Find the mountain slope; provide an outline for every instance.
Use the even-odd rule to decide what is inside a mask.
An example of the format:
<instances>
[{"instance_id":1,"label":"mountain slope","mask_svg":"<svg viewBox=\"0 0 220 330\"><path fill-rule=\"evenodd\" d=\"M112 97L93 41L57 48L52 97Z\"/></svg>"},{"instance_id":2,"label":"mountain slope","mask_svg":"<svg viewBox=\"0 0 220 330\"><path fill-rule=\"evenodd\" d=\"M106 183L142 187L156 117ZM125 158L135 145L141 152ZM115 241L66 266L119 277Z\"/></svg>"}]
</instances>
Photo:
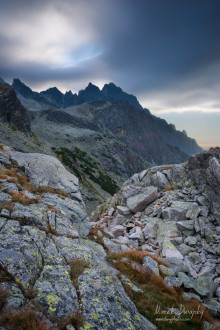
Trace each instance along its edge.
<instances>
[{"instance_id":1,"label":"mountain slope","mask_svg":"<svg viewBox=\"0 0 220 330\"><path fill-rule=\"evenodd\" d=\"M33 135L26 139L24 135L15 134L6 127L2 127L4 142L9 143L18 150L25 151L43 152L52 155L56 155L70 171L79 177L82 191L89 213L98 204L110 197L121 185L123 181L127 179L135 173L140 171L149 166L170 163L180 163L186 161L190 155L202 151L195 141L185 134L176 130L172 125L168 125L166 121L151 115L149 111L141 108L136 98L125 93L119 88L113 84L105 85L102 91L90 83L86 89L76 94L68 92L64 95L56 88L51 88L44 92L38 93L34 92L15 78L13 85L17 91L17 95L29 110L28 114L31 122ZM103 97L103 92L105 98L111 98L107 100L92 101ZM127 98L129 100L113 100L112 98ZM69 104L77 104L69 107L63 107ZM84 103L78 104L79 100ZM135 106L130 103L134 102Z\"/></svg>"},{"instance_id":2,"label":"mountain slope","mask_svg":"<svg viewBox=\"0 0 220 330\"><path fill-rule=\"evenodd\" d=\"M161 120L162 124L165 122L165 130L164 125L158 125L159 120L155 117L147 114L132 106L126 101L115 101L103 101L81 105L80 107L75 107L59 110L46 110L42 113L46 114L46 119L55 122L65 124L71 124L77 127L85 129L86 128L91 130L108 136L124 143L133 151L151 164L158 164L180 162L187 160L189 154L199 152L201 150L193 139L188 138L185 134L174 130L172 126L167 124L166 122ZM185 150L178 149L180 140ZM168 144L166 140L169 140Z\"/></svg>"},{"instance_id":3,"label":"mountain slope","mask_svg":"<svg viewBox=\"0 0 220 330\"><path fill-rule=\"evenodd\" d=\"M130 122L135 122L137 117L140 117L144 119L144 123L142 126L142 139L151 138L149 134L143 134L144 124L147 127L154 125L154 129L162 138L165 143L178 148L188 155L203 151L197 144L196 141L190 138L183 132L177 131L173 125L170 125L164 120L152 115L148 109L143 109L135 96L126 93L119 87L113 83L105 84L101 91L97 86L96 86L91 83L83 90L79 91L78 95L74 94L70 91L64 94L59 91L56 87L50 88L48 90L38 93L33 91L18 79L15 79L12 85L21 100L28 109L33 110L48 109L52 107L55 108L69 108L76 105L80 105L86 103L93 103L99 101L109 101L107 100L119 101L117 108L118 113L119 111L125 112L123 108L121 111L120 106L124 108L126 104L120 101L127 101L127 106L131 105L133 108L133 114L130 115L131 119ZM164 159L165 162L169 162L168 159ZM142 115L138 114L143 111ZM119 114L115 117L119 118ZM148 143L151 143L150 139ZM151 158L155 158L155 154L154 156Z\"/></svg>"},{"instance_id":4,"label":"mountain slope","mask_svg":"<svg viewBox=\"0 0 220 330\"><path fill-rule=\"evenodd\" d=\"M30 121L28 116L27 115L27 111L21 103L17 97L15 92L11 87L6 84L0 84L0 118L4 121L8 122L10 125L14 125L14 127L18 128L27 133L30 133ZM4 81L1 82L4 83Z\"/></svg>"}]
</instances>

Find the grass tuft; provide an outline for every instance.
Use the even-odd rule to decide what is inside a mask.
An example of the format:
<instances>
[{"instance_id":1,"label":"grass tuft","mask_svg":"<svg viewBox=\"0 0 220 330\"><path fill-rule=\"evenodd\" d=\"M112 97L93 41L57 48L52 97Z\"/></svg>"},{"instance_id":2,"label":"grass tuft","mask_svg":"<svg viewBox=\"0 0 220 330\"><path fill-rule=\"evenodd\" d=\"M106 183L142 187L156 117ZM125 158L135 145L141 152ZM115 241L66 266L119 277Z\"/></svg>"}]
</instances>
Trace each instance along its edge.
<instances>
[{"instance_id":1,"label":"grass tuft","mask_svg":"<svg viewBox=\"0 0 220 330\"><path fill-rule=\"evenodd\" d=\"M71 279L75 286L76 287L78 287L78 278L83 272L86 268L90 268L90 266L86 261L79 259L73 259L69 264L71 269L70 271L70 275Z\"/></svg>"},{"instance_id":2,"label":"grass tuft","mask_svg":"<svg viewBox=\"0 0 220 330\"><path fill-rule=\"evenodd\" d=\"M83 326L84 322L84 318L82 313L78 311L77 311L73 313L73 314L66 317L58 322L58 328L61 329L66 329L66 327L69 323L70 324L77 330L78 330Z\"/></svg>"},{"instance_id":3,"label":"grass tuft","mask_svg":"<svg viewBox=\"0 0 220 330\"><path fill-rule=\"evenodd\" d=\"M125 275L144 292L136 292L128 285L124 285L125 290L130 298L135 304L139 312L161 330L166 329L184 330L187 328L197 330L202 328L203 321L213 323L213 320L209 314L207 309L194 299L186 302L182 297L182 289L169 287L164 281L162 277L157 275L151 275L146 272L142 266L143 257L150 254L137 250L132 250L121 253L109 253L107 258L121 274ZM183 321L171 321L173 322L166 321L164 315L160 315L154 314L158 305L161 310L167 311L170 308L180 308L182 304L187 312L182 317ZM196 317L192 318L191 317L190 311L197 311L199 307L204 313L200 320L200 315ZM149 255L160 264L164 264L159 258Z\"/></svg>"},{"instance_id":4,"label":"grass tuft","mask_svg":"<svg viewBox=\"0 0 220 330\"><path fill-rule=\"evenodd\" d=\"M171 185L173 186L169 186L163 189L162 192L171 191L177 188L177 186L175 185Z\"/></svg>"},{"instance_id":5,"label":"grass tuft","mask_svg":"<svg viewBox=\"0 0 220 330\"><path fill-rule=\"evenodd\" d=\"M14 281L12 277L7 270L6 270L0 266L0 283L7 282L12 282Z\"/></svg>"},{"instance_id":6,"label":"grass tuft","mask_svg":"<svg viewBox=\"0 0 220 330\"><path fill-rule=\"evenodd\" d=\"M14 203L12 202L7 202L9 203L5 203L0 206L0 211L4 209L8 210L9 212L13 212L14 210Z\"/></svg>"},{"instance_id":7,"label":"grass tuft","mask_svg":"<svg viewBox=\"0 0 220 330\"><path fill-rule=\"evenodd\" d=\"M29 198L25 195L21 193L16 191L11 191L13 192L10 192L11 197L12 195L12 201L15 202L19 202L21 204L25 205L29 205L37 202L37 200L35 199L31 199Z\"/></svg>"},{"instance_id":8,"label":"grass tuft","mask_svg":"<svg viewBox=\"0 0 220 330\"><path fill-rule=\"evenodd\" d=\"M55 236L59 236L59 235L56 229L51 226L51 224L48 224L48 228L47 228L44 227L40 229L43 230L46 234L50 234Z\"/></svg>"},{"instance_id":9,"label":"grass tuft","mask_svg":"<svg viewBox=\"0 0 220 330\"><path fill-rule=\"evenodd\" d=\"M1 288L0 291L0 310L2 309L6 302L9 295L9 292L5 289Z\"/></svg>"},{"instance_id":10,"label":"grass tuft","mask_svg":"<svg viewBox=\"0 0 220 330\"><path fill-rule=\"evenodd\" d=\"M0 315L0 324L8 329L15 330L13 329L20 330L51 330L51 327L50 327L43 321L39 319L39 317L36 312L32 311L29 309L25 310L22 310L14 314L10 312L5 312Z\"/></svg>"},{"instance_id":11,"label":"grass tuft","mask_svg":"<svg viewBox=\"0 0 220 330\"><path fill-rule=\"evenodd\" d=\"M33 287L29 287L27 291L24 293L24 297L29 300L35 299L34 298L37 296L36 292Z\"/></svg>"}]
</instances>

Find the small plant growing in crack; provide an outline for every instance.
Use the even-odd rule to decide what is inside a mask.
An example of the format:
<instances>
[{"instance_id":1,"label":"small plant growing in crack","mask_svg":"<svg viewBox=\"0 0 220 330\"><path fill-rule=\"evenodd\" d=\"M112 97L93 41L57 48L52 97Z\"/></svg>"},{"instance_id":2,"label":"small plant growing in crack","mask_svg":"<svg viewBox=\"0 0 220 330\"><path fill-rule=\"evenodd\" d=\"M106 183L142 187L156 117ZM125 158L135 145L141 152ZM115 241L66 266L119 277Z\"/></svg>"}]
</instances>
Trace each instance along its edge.
<instances>
[{"instance_id":1,"label":"small plant growing in crack","mask_svg":"<svg viewBox=\"0 0 220 330\"><path fill-rule=\"evenodd\" d=\"M72 314L67 316L63 319L58 322L58 324L57 324L59 329L66 329L66 326L70 324L77 330L78 330L83 326L84 322L84 317L82 312L78 311L77 311Z\"/></svg>"},{"instance_id":2,"label":"small plant growing in crack","mask_svg":"<svg viewBox=\"0 0 220 330\"><path fill-rule=\"evenodd\" d=\"M90 266L86 261L79 259L73 259L69 264L71 270L70 271L70 276L73 283L76 289L77 294L80 307L82 302L80 293L79 288L78 279L79 277L83 272L86 268L90 268ZM64 319L63 320L61 325L57 324L62 330L62 325L64 324L63 328L68 324L70 324L74 326L77 330L83 325L84 321L82 310L80 310L69 316Z\"/></svg>"},{"instance_id":3,"label":"small plant growing in crack","mask_svg":"<svg viewBox=\"0 0 220 330\"><path fill-rule=\"evenodd\" d=\"M0 290L0 310L2 309L6 302L9 295L9 293L6 289L2 288Z\"/></svg>"},{"instance_id":4,"label":"small plant growing in crack","mask_svg":"<svg viewBox=\"0 0 220 330\"><path fill-rule=\"evenodd\" d=\"M79 259L74 259L69 263L70 269L71 267L70 276L72 281L75 287L78 289L78 278L83 272L86 268L90 268L90 266L86 261Z\"/></svg>"},{"instance_id":5,"label":"small plant growing in crack","mask_svg":"<svg viewBox=\"0 0 220 330\"><path fill-rule=\"evenodd\" d=\"M33 287L29 287L27 291L25 291L24 296L26 298L29 300L30 300L34 299L37 295L36 292Z\"/></svg>"}]
</instances>

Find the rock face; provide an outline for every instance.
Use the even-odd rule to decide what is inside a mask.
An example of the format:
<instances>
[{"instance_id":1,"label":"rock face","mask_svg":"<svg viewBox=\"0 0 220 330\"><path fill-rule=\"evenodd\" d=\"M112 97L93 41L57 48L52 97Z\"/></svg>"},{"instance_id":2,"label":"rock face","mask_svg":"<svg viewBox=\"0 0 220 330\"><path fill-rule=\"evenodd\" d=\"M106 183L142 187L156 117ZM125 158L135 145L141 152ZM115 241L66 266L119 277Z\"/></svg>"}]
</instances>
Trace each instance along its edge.
<instances>
[{"instance_id":1,"label":"rock face","mask_svg":"<svg viewBox=\"0 0 220 330\"><path fill-rule=\"evenodd\" d=\"M202 151L194 139L189 138L184 132L177 131L173 125L168 123L164 120L152 115L149 110L142 108L136 97L125 92L113 83L105 84L102 90L90 82L84 90L80 90L78 94L74 94L70 91L63 94L55 87L49 89L40 93L34 92L27 86L18 79L15 78L12 86L26 106L26 100L32 100L37 102L47 108L66 108L87 103L95 102L96 104L92 107L100 109L105 104L105 112L99 113L99 119L101 114L110 126L110 130L114 135L118 135L123 139L131 133L133 122L140 127L135 127L136 135L140 137L140 141L134 140L131 135L128 140L130 144L134 143L135 147L138 148L144 144L146 139L149 151L143 146L142 154L148 152L148 161L157 164L172 162L172 153L174 162L180 161L181 157L187 159L187 155L191 155ZM107 101L113 101L113 117L108 105ZM163 154L164 159L159 160L159 154ZM32 102L29 109L32 109L34 106ZM182 155L177 156L180 150ZM169 146L175 147L172 150ZM151 152L152 160L149 156ZM166 158L167 153L170 155ZM96 126L94 122L92 126ZM154 138L158 135L158 139ZM129 126L125 124L128 122ZM176 146L179 150L175 149ZM156 157L158 154L158 160ZM152 148L150 149L151 144Z\"/></svg>"},{"instance_id":2,"label":"rock face","mask_svg":"<svg viewBox=\"0 0 220 330\"><path fill-rule=\"evenodd\" d=\"M27 115L27 111L21 104L16 95L14 90L8 86L4 84L0 84L0 115L2 119L17 128L27 133L30 133L30 121Z\"/></svg>"},{"instance_id":3,"label":"rock face","mask_svg":"<svg viewBox=\"0 0 220 330\"><path fill-rule=\"evenodd\" d=\"M196 144L196 141L192 142L193 147L191 149L187 149L187 142L189 138L183 135L183 139L185 139L186 145L184 151L176 145L174 147L171 142L167 143L157 126L155 120L156 117L145 113L139 109L130 105L128 101L107 101L105 102L97 102L86 105L82 108L75 107L70 110L46 110L42 113L46 115L46 119L53 122L64 124L71 124L82 129L88 129L103 135L109 139L113 139L117 141L125 144L126 148L137 155L137 162L140 162L139 157L152 164L158 164L182 162L188 159L188 155L201 150ZM173 131L172 137L175 141L175 131ZM166 126L169 132L169 125Z\"/></svg>"},{"instance_id":4,"label":"rock face","mask_svg":"<svg viewBox=\"0 0 220 330\"><path fill-rule=\"evenodd\" d=\"M0 307L0 321L5 325L1 315L8 312L12 313L29 309L34 310L42 320L46 322L50 329L63 329L59 322L74 314L83 315L84 321L79 329L157 329L154 325L138 313L134 304L127 295L118 276L118 271L109 265L106 259L106 253L102 247L86 238L91 227L78 185L78 179L68 172L58 160L52 157L40 154L28 154L16 152L7 147L3 146L0 152L0 271L0 294L7 292L5 302ZM70 329L70 324L64 327Z\"/></svg>"},{"instance_id":5,"label":"rock face","mask_svg":"<svg viewBox=\"0 0 220 330\"><path fill-rule=\"evenodd\" d=\"M214 316L220 316L220 300L219 296L220 276L220 251L219 247L220 237L220 183L219 179L220 159L220 148L216 148L191 157L188 162L180 165L160 166L153 167L131 177L116 195L98 211L102 219L93 223L94 226L108 228L113 234L120 223L120 238L117 243L122 252L125 241L128 249L137 248L160 257L171 267L161 269L165 276L165 280L168 285L182 288L186 290L185 295L186 299L193 296L202 301L209 309ZM149 189L157 192L149 203L140 205L140 197ZM155 262L146 257L144 265L150 274L157 269ZM95 211L92 215L92 219L101 219Z\"/></svg>"}]
</instances>

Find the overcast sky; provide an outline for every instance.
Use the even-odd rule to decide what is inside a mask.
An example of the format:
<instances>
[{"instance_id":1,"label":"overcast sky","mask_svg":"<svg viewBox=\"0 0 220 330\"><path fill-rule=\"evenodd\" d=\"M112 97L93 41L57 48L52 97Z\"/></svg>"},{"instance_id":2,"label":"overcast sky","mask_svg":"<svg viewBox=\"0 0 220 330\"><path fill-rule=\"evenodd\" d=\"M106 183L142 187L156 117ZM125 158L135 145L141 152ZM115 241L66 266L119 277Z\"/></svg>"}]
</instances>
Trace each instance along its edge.
<instances>
[{"instance_id":1,"label":"overcast sky","mask_svg":"<svg viewBox=\"0 0 220 330\"><path fill-rule=\"evenodd\" d=\"M106 83L112 81L128 92L136 95L142 105L150 109L152 113L162 117L175 124L178 129L184 129L203 146L220 145L220 130L216 129L216 119L220 127L220 0L214 0L26 0L0 0L0 76L10 83L13 78L19 78L35 90L42 90L56 85L62 92L70 89L74 92L86 87L89 81L101 87Z\"/></svg>"}]
</instances>

